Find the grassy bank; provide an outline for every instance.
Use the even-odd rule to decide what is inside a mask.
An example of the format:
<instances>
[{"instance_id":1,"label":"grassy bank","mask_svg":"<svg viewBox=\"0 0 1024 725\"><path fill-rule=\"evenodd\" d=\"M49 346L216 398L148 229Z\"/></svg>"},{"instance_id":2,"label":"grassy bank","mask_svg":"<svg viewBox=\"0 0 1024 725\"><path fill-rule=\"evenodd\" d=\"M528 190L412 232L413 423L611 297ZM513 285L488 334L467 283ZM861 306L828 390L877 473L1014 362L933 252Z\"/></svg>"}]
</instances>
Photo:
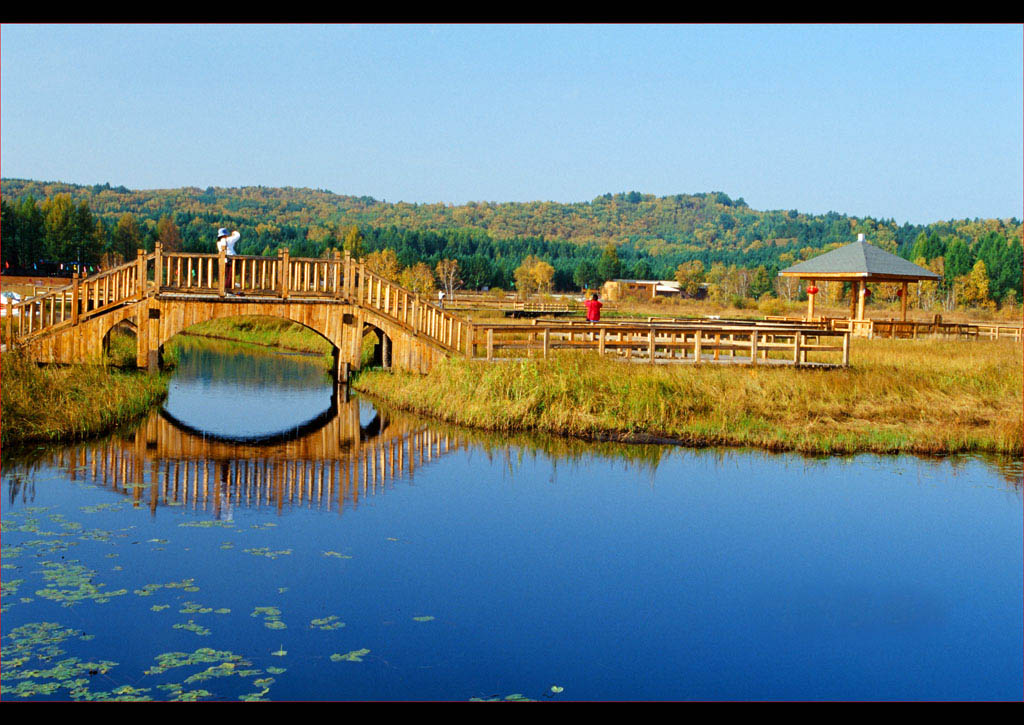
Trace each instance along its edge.
<instances>
[{"instance_id":1,"label":"grassy bank","mask_svg":"<svg viewBox=\"0 0 1024 725\"><path fill-rule=\"evenodd\" d=\"M1022 357L1020 344L1009 342L935 340L855 340L852 368L829 370L710 365L649 366L580 352L510 363L467 362L461 359L447 360L427 376L370 371L360 374L353 387L405 409L455 423L495 431L532 431L594 439L630 441L675 441L691 445L733 445L811 453L906 452L939 454L961 452L1022 453Z\"/></svg>"},{"instance_id":2,"label":"grassy bank","mask_svg":"<svg viewBox=\"0 0 1024 725\"><path fill-rule=\"evenodd\" d=\"M331 357L332 344L318 334L301 325L280 318L251 316L251 317L216 319L194 325L187 330L188 334L272 347L286 350L316 354Z\"/></svg>"},{"instance_id":3,"label":"grassy bank","mask_svg":"<svg viewBox=\"0 0 1024 725\"><path fill-rule=\"evenodd\" d=\"M65 441L100 435L139 418L165 397L169 378L166 374L157 376L100 365L38 366L17 352L4 353L0 365L0 405L3 411L0 426L0 445L5 446L41 442Z\"/></svg>"}]
</instances>

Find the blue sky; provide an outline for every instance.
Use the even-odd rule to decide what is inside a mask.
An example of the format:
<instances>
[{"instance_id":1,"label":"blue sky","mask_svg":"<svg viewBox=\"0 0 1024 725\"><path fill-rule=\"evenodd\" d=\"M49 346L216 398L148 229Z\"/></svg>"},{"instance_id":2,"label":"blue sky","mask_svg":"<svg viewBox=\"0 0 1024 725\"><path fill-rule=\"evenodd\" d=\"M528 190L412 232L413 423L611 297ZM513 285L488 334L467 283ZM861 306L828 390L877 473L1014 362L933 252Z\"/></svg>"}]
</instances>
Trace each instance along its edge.
<instances>
[{"instance_id":1,"label":"blue sky","mask_svg":"<svg viewBox=\"0 0 1024 725\"><path fill-rule=\"evenodd\" d=\"M0 29L0 173L5 177L89 184L106 182L137 189L253 185L311 187L393 201L464 203L468 201L588 201L603 193L635 190L658 195L722 191L758 209L796 209L810 213L836 212L919 223L955 218L1024 216L1024 30L1018 25L74 25L3 25Z\"/></svg>"}]
</instances>

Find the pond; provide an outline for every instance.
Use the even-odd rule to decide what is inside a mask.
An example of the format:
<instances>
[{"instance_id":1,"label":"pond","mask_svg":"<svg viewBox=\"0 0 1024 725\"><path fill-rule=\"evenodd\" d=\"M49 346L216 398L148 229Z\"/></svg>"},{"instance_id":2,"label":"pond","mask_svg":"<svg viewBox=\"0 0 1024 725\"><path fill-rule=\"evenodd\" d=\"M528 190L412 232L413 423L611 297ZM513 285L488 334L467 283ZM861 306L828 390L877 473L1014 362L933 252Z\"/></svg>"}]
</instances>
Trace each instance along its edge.
<instances>
[{"instance_id":1,"label":"pond","mask_svg":"<svg viewBox=\"0 0 1024 725\"><path fill-rule=\"evenodd\" d=\"M399 700L612 700L1021 699L1024 664L1021 463L1015 460L862 456L816 459L751 451L587 444L560 439L487 436L406 415L335 389L314 361L204 343L185 347L165 405L134 429L102 441L3 453L2 699Z\"/></svg>"}]
</instances>

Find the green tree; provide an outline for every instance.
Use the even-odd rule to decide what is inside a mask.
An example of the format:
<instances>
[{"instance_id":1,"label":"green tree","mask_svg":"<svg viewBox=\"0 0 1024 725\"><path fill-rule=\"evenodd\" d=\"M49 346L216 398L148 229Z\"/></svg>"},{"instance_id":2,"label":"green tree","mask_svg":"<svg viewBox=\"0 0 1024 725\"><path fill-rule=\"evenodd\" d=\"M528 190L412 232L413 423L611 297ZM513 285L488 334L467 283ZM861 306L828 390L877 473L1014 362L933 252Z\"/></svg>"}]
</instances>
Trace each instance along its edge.
<instances>
[{"instance_id":1,"label":"green tree","mask_svg":"<svg viewBox=\"0 0 1024 725\"><path fill-rule=\"evenodd\" d=\"M945 269L947 277L955 279L969 273L974 265L974 259L966 243L958 237L951 241L947 247L945 255Z\"/></svg>"},{"instance_id":2,"label":"green tree","mask_svg":"<svg viewBox=\"0 0 1024 725\"><path fill-rule=\"evenodd\" d=\"M43 203L42 210L44 217L45 241L45 254L51 260L60 262L74 260L76 256L75 249L76 236L75 211L70 194L58 194Z\"/></svg>"},{"instance_id":3,"label":"green tree","mask_svg":"<svg viewBox=\"0 0 1024 725\"><path fill-rule=\"evenodd\" d=\"M142 247L142 233L135 216L129 213L123 213L119 219L114 232L112 251L123 262L129 261L135 257L138 249Z\"/></svg>"},{"instance_id":4,"label":"green tree","mask_svg":"<svg viewBox=\"0 0 1024 725\"><path fill-rule=\"evenodd\" d=\"M357 226L353 225L347 232L344 241L343 248L350 253L353 259L359 260L363 258L364 254L363 244L364 238L362 233Z\"/></svg>"},{"instance_id":5,"label":"green tree","mask_svg":"<svg viewBox=\"0 0 1024 725\"><path fill-rule=\"evenodd\" d=\"M579 262L574 271L573 276L574 283L581 289L593 289L598 287L602 282L601 276L595 263L589 260L585 259Z\"/></svg>"},{"instance_id":6,"label":"green tree","mask_svg":"<svg viewBox=\"0 0 1024 725\"><path fill-rule=\"evenodd\" d=\"M598 264L598 269L602 282L618 278L621 273L621 264L615 246L610 243L605 247Z\"/></svg>"}]
</instances>

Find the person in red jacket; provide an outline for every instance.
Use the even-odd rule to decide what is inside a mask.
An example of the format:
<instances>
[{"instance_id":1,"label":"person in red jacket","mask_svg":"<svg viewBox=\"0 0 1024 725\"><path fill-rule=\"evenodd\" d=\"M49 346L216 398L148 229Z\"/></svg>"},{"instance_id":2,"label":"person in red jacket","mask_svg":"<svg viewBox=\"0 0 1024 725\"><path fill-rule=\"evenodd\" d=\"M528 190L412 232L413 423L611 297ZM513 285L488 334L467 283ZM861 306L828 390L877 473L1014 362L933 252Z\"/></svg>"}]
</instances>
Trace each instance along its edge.
<instances>
[{"instance_id":1,"label":"person in red jacket","mask_svg":"<svg viewBox=\"0 0 1024 725\"><path fill-rule=\"evenodd\" d=\"M600 311L602 304L598 298L598 294L594 293L591 299L586 301L584 304L586 309L586 319L590 322L596 322L600 320Z\"/></svg>"}]
</instances>

